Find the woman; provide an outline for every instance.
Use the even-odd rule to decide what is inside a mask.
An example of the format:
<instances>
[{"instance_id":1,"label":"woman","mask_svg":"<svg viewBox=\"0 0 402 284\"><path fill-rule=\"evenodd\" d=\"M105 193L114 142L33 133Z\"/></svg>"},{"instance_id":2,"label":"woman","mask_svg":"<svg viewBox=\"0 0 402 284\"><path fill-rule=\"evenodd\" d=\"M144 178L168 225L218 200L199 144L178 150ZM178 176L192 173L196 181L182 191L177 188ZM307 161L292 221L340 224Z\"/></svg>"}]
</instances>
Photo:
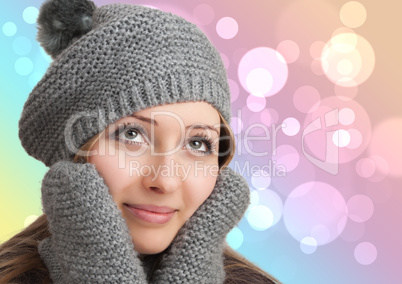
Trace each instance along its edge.
<instances>
[{"instance_id":1,"label":"woman","mask_svg":"<svg viewBox=\"0 0 402 284\"><path fill-rule=\"evenodd\" d=\"M45 214L30 226L0 247L0 283L276 283L274 279L225 246L226 235L241 219L249 203L249 191L245 180L227 166L234 153L233 136L228 125L230 118L230 95L224 68L218 53L205 36L196 26L175 15L140 6L117 4L98 7L88 0L54 0L43 3L38 20L39 27L38 40L54 60L43 78L33 90L24 106L19 125L19 134L22 144L28 153L50 167L42 182L42 201Z\"/></svg>"}]
</instances>

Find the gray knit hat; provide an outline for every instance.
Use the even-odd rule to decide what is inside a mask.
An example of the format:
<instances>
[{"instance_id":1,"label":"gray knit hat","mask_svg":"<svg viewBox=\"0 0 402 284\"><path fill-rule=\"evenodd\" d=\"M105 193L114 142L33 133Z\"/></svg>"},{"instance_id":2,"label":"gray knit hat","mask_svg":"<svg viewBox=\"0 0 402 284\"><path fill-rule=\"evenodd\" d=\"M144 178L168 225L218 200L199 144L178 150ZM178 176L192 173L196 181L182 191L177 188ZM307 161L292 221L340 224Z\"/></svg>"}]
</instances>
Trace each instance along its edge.
<instances>
[{"instance_id":1,"label":"gray knit hat","mask_svg":"<svg viewBox=\"0 0 402 284\"><path fill-rule=\"evenodd\" d=\"M230 94L225 70L219 54L202 31L193 24L178 16L155 9L136 5L114 4L97 7L93 2L86 0L49 0L42 5L38 19L38 39L46 51L54 59L43 78L35 87L25 103L19 123L19 137L23 146L28 154L50 166L60 160L71 160L78 149L94 135L100 132L110 124L141 109L171 103L195 101L206 101L218 110L226 120L230 123Z\"/></svg>"}]
</instances>

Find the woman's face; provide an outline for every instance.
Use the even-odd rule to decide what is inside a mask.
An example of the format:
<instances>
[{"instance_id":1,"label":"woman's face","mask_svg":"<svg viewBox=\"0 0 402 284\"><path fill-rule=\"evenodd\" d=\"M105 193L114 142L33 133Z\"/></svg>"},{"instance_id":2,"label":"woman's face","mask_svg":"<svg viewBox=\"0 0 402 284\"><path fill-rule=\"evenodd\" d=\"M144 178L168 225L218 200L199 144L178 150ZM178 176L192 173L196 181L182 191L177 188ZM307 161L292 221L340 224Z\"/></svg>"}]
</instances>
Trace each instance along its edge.
<instances>
[{"instance_id":1,"label":"woman's face","mask_svg":"<svg viewBox=\"0 0 402 284\"><path fill-rule=\"evenodd\" d=\"M127 223L136 251L143 254L153 254L161 252L169 246L179 230L211 193L215 185L218 172L218 162L220 119L218 112L209 104L205 102L186 102L159 106L142 110L120 120L109 126L91 150L89 162L94 164L109 188L111 194Z\"/></svg>"}]
</instances>

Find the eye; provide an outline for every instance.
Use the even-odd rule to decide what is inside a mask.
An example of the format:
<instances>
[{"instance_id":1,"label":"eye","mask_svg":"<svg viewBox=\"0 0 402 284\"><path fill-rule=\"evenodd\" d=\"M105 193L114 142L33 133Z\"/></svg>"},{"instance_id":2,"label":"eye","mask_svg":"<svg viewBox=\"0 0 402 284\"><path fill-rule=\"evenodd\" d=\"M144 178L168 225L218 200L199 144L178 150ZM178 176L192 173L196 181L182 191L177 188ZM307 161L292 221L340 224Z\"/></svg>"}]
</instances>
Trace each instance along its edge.
<instances>
[{"instance_id":1,"label":"eye","mask_svg":"<svg viewBox=\"0 0 402 284\"><path fill-rule=\"evenodd\" d=\"M215 145L212 143L212 139L209 138L205 136L198 136L190 138L185 146L185 148L193 152L204 155L208 155L212 154Z\"/></svg>"},{"instance_id":2,"label":"eye","mask_svg":"<svg viewBox=\"0 0 402 284\"><path fill-rule=\"evenodd\" d=\"M145 142L144 138L142 136L139 132L138 130L134 129L127 129L129 130L124 131L121 136L124 136L123 139L126 139L130 141L131 142L137 142L141 143Z\"/></svg>"},{"instance_id":3,"label":"eye","mask_svg":"<svg viewBox=\"0 0 402 284\"><path fill-rule=\"evenodd\" d=\"M188 144L191 148L191 149L199 151L205 151L207 150L207 146L205 142L198 140L191 140L193 141L189 141Z\"/></svg>"},{"instance_id":4,"label":"eye","mask_svg":"<svg viewBox=\"0 0 402 284\"><path fill-rule=\"evenodd\" d=\"M116 131L115 134L116 140L122 141L123 143L132 144L148 144L146 139L144 138L146 133L144 129L143 130L141 126L135 126L127 124L123 124L125 125L119 127Z\"/></svg>"}]
</instances>

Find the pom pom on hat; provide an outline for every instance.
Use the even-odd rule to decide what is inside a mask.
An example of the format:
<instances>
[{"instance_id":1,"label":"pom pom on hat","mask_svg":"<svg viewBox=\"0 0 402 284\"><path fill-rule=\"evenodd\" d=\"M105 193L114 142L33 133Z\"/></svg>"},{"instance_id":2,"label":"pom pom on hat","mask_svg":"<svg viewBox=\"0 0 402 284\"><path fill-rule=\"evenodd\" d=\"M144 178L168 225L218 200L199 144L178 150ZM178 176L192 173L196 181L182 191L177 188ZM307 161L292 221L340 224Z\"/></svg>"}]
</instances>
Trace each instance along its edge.
<instances>
[{"instance_id":1,"label":"pom pom on hat","mask_svg":"<svg viewBox=\"0 0 402 284\"><path fill-rule=\"evenodd\" d=\"M27 153L49 166L60 160L73 160L75 155L88 140L119 119L146 108L174 103L204 101L210 104L221 113L225 120L230 124L230 91L224 66L219 53L206 36L196 25L179 16L157 9L142 6L116 3L97 7L88 0L49 0L42 5L38 21L40 31L38 38L45 49L54 59L43 77L33 89L24 105L19 122L19 138Z\"/></svg>"},{"instance_id":2,"label":"pom pom on hat","mask_svg":"<svg viewBox=\"0 0 402 284\"><path fill-rule=\"evenodd\" d=\"M45 50L53 59L78 38L90 31L92 27L92 16L96 8L95 4L91 1L87 0L49 0L41 6L37 22L38 24L38 33L37 38L41 45Z\"/></svg>"}]
</instances>

